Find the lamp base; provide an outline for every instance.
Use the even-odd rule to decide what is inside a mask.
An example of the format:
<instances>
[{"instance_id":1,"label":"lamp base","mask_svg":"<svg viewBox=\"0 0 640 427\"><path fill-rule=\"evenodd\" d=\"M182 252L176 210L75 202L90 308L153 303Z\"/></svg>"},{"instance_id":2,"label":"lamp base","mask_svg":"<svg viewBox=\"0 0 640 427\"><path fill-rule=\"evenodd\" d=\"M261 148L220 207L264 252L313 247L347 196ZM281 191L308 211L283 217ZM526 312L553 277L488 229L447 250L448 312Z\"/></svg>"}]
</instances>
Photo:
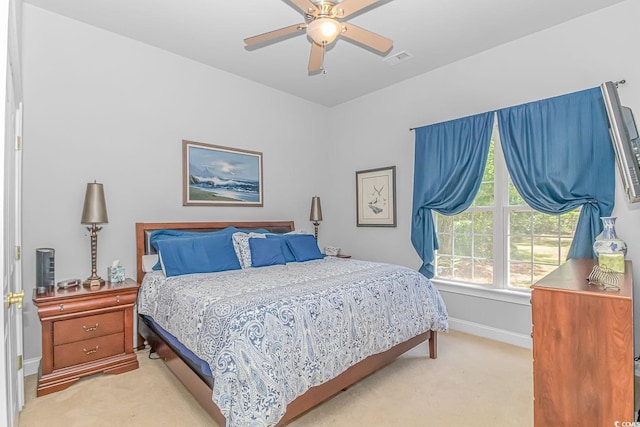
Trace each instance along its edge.
<instances>
[{"instance_id":1,"label":"lamp base","mask_svg":"<svg viewBox=\"0 0 640 427\"><path fill-rule=\"evenodd\" d=\"M88 278L83 282L83 286L86 287L90 288L99 287L105 284L105 280L103 279L98 276L92 276Z\"/></svg>"}]
</instances>

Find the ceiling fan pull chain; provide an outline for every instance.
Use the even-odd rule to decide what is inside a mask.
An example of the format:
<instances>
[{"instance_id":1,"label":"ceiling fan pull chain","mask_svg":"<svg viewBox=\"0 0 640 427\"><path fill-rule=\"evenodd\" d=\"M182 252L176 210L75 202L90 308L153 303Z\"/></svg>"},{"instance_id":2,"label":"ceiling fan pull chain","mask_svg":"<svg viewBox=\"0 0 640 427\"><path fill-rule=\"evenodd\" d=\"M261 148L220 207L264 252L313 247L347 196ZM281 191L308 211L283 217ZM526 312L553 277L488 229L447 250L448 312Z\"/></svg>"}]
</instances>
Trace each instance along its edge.
<instances>
[{"instance_id":1,"label":"ceiling fan pull chain","mask_svg":"<svg viewBox=\"0 0 640 427\"><path fill-rule=\"evenodd\" d=\"M322 74L325 75L327 74L327 71L324 65L324 58L326 50L326 42L323 42L322 51L322 59L321 66Z\"/></svg>"}]
</instances>

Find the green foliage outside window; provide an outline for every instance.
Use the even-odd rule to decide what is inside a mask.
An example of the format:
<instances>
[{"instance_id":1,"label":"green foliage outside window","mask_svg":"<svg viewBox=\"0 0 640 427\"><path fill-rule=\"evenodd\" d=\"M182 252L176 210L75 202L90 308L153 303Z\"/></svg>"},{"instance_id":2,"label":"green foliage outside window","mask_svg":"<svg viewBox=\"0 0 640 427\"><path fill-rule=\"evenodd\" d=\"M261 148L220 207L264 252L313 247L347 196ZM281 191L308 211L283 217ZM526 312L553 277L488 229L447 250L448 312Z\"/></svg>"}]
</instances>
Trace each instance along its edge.
<instances>
[{"instance_id":1,"label":"green foliage outside window","mask_svg":"<svg viewBox=\"0 0 640 427\"><path fill-rule=\"evenodd\" d=\"M495 182L495 145L492 139L486 166L481 185L474 201L468 210L457 215L447 216L434 213L440 248L436 254L436 278L502 287L526 288L565 262L574 235L580 209L560 215L549 215L535 211L527 206L509 178L508 183L508 205L503 208L496 207L496 198L495 186L500 184ZM494 260L494 240L498 238L503 239L504 233L508 243L504 255L506 263L506 286L494 283L494 268L505 263ZM495 228L502 224L495 224L495 209L505 209L504 221L508 224L501 233L495 233Z\"/></svg>"}]
</instances>

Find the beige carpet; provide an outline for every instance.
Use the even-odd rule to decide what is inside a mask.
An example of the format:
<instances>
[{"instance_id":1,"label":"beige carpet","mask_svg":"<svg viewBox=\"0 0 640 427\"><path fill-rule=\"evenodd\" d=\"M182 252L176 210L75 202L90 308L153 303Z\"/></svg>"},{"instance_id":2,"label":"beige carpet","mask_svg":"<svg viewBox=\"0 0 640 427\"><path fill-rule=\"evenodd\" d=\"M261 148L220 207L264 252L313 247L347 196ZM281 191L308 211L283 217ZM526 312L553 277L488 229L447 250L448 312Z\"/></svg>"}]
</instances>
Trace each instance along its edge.
<instances>
[{"instance_id":1,"label":"beige carpet","mask_svg":"<svg viewBox=\"0 0 640 427\"><path fill-rule=\"evenodd\" d=\"M520 348L458 332L439 334L439 357L435 360L428 359L426 343L421 344L385 368L370 376L289 424L290 427L322 427L331 426L368 427L373 426L432 427L486 427L515 426L524 427L532 425L532 358L530 350ZM148 360L148 351L142 351L138 353L141 369L118 375L99 375L84 379L65 390L39 398L35 398L36 376L26 378L26 404L19 418L19 426L78 427L123 426L216 426L160 360Z\"/></svg>"}]
</instances>

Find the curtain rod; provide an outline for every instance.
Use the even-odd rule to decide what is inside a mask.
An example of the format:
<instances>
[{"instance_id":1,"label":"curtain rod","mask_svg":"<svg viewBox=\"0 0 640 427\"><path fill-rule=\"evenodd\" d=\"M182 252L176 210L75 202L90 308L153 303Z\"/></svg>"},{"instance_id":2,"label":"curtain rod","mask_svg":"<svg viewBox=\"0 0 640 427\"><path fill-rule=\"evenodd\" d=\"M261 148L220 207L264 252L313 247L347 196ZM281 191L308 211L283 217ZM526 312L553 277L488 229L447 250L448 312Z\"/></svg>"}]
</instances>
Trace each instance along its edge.
<instances>
[{"instance_id":1,"label":"curtain rod","mask_svg":"<svg viewBox=\"0 0 640 427\"><path fill-rule=\"evenodd\" d=\"M616 89L619 85L623 85L627 83L625 79L624 79L614 82L614 84L616 87ZM410 130L408 131L413 131L416 129L412 127L408 129Z\"/></svg>"}]
</instances>

